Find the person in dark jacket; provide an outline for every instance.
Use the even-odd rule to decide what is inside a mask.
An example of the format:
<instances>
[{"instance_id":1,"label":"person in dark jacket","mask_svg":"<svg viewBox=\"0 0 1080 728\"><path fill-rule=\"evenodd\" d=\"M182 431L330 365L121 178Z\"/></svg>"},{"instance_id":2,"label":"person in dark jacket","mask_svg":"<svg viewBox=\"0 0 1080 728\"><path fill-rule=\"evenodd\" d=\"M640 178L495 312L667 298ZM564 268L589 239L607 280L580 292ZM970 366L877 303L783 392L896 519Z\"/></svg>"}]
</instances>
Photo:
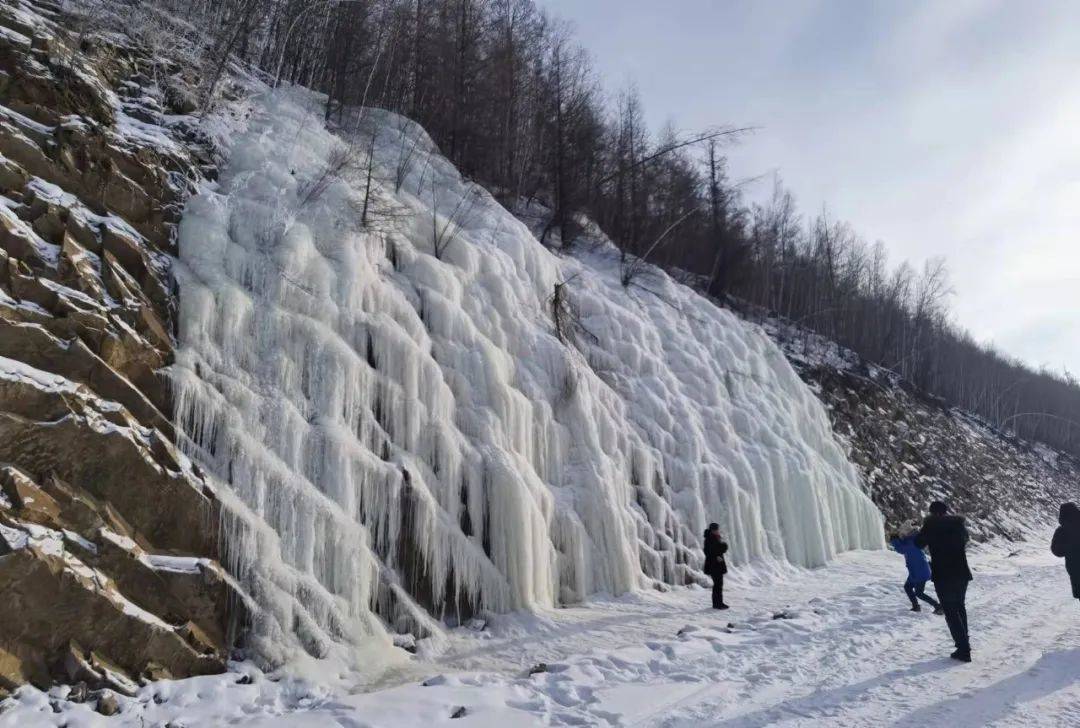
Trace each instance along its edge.
<instances>
[{"instance_id":1,"label":"person in dark jacket","mask_svg":"<svg viewBox=\"0 0 1080 728\"><path fill-rule=\"evenodd\" d=\"M1080 599L1080 509L1075 503L1069 502L1061 505L1059 515L1059 526L1056 530L1051 543L1051 550L1054 555L1065 559L1066 570L1070 577L1073 595L1076 599Z\"/></svg>"},{"instance_id":2,"label":"person in dark jacket","mask_svg":"<svg viewBox=\"0 0 1080 728\"><path fill-rule=\"evenodd\" d=\"M704 544L703 548L705 556L704 572L713 579L712 600L712 608L722 610L730 608L723 601L723 586L724 576L727 572L725 555L728 550L728 546L723 540L720 533L720 526L716 523L711 523L704 534Z\"/></svg>"},{"instance_id":3,"label":"person in dark jacket","mask_svg":"<svg viewBox=\"0 0 1080 728\"><path fill-rule=\"evenodd\" d=\"M965 601L967 589L972 576L966 557L966 546L969 539L963 516L949 514L946 504L940 500L930 504L930 514L913 540L916 546L929 549L931 558L931 576L956 648L951 657L959 661L971 662L971 654Z\"/></svg>"},{"instance_id":4,"label":"person in dark jacket","mask_svg":"<svg viewBox=\"0 0 1080 728\"><path fill-rule=\"evenodd\" d=\"M925 593L925 587L931 576L931 571L923 550L916 545L914 539L915 533L910 533L905 536L894 534L890 542L893 549L904 556L908 573L908 577L904 585L904 590L911 602L911 611L919 612L921 608L917 600L921 600L933 607L935 615L943 613L939 603Z\"/></svg>"}]
</instances>

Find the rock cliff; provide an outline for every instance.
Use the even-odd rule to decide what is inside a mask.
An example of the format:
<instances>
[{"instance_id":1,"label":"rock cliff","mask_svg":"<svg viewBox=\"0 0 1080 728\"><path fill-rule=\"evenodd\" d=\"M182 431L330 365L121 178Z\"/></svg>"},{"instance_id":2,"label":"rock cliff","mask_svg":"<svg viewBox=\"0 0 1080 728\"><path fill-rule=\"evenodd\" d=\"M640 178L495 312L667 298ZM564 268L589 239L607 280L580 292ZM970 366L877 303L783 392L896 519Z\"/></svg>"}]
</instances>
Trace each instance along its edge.
<instances>
[{"instance_id":1,"label":"rock cliff","mask_svg":"<svg viewBox=\"0 0 1080 728\"><path fill-rule=\"evenodd\" d=\"M233 586L217 562L219 516L216 498L197 470L174 448L169 383L159 373L173 357L173 300L170 294L169 259L182 204L211 166L207 145L199 138L183 72L123 36L85 30L50 2L14 0L0 4L0 594L4 595L0 628L0 690L25 682L45 684L57 679L126 691L141 677L183 676L223 670Z\"/></svg>"}]
</instances>

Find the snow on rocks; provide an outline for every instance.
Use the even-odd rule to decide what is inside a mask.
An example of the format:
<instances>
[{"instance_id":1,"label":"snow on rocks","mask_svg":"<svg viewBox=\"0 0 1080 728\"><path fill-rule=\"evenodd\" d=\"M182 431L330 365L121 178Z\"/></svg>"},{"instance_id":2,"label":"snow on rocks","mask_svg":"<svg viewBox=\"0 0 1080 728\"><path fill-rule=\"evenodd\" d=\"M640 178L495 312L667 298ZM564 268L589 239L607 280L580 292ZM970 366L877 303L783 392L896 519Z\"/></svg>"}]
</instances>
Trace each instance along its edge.
<instances>
[{"instance_id":1,"label":"snow on rocks","mask_svg":"<svg viewBox=\"0 0 1080 728\"><path fill-rule=\"evenodd\" d=\"M0 674L0 688L9 690L28 680L42 686L57 677L117 686L155 665L165 674L197 674L221 670L224 666L207 632L223 640L216 625L233 590L208 558L204 571L159 577L152 563L139 570L139 559L150 559L134 540L204 554L215 548L213 530L203 527L212 505L205 492L191 488L191 476L174 450L174 473L161 466L164 444L155 431L141 427L121 405L96 397L88 387L0 356L0 462L0 492L0 587L6 599L3 629L5 657ZM66 666L67 657L97 667L74 671ZM158 500L174 505L170 511L159 508ZM192 621L176 618L186 613Z\"/></svg>"},{"instance_id":2,"label":"snow on rocks","mask_svg":"<svg viewBox=\"0 0 1080 728\"><path fill-rule=\"evenodd\" d=\"M624 290L610 248L560 258L541 246L526 227L440 157L420 128L398 117L369 109L357 134L376 133L374 209L389 211L363 224L364 177L346 163L360 154L324 129L313 96L288 88L260 98L248 130L236 138L218 184L190 201L181 224L178 264L180 344L173 373L177 411L189 453L215 475L231 512L225 531L230 565L264 611L253 621L253 645L271 663L303 654L350 656L340 645L390 644L385 629L437 637L439 621L461 624L476 615L576 603L598 594L701 581L700 533L711 520L719 521L732 544L732 562L819 566L846 549L882 547L881 518L834 438L824 410L767 337L657 272L649 272L651 293ZM569 344L557 334L550 300L561 283L591 335ZM402 134L414 140L419 152L399 170Z\"/></svg>"},{"instance_id":3,"label":"snow on rocks","mask_svg":"<svg viewBox=\"0 0 1080 728\"><path fill-rule=\"evenodd\" d=\"M898 376L859 359L852 351L840 350L819 337L771 323L766 328L788 354L802 376L817 392L849 457L862 474L866 490L885 515L890 529L921 521L931 500L947 500L951 509L967 518L969 531L977 541L1000 537L1016 540L1029 538L1056 522L1059 504L1080 498L1080 459L1036 443L1027 442L994 428L979 418L952 407L904 382Z\"/></svg>"},{"instance_id":4,"label":"snow on rocks","mask_svg":"<svg viewBox=\"0 0 1080 728\"><path fill-rule=\"evenodd\" d=\"M0 589L8 610L0 621L0 694L24 682L80 681L116 689L122 681L221 670L229 608L243 603L234 585L216 565L218 525L214 495L174 446L168 387L157 372L171 358L169 252L180 205L200 173L203 147L183 134L184 119L162 116L158 97L169 76L155 72L169 62L149 54L129 37L106 38L97 29L105 7L95 2L87 22L71 33L66 26L81 4L12 0L0 3L0 217L0 488ZM123 101L112 87L153 76L159 79L137 97ZM120 535L137 550L109 541L107 533Z\"/></svg>"}]
</instances>

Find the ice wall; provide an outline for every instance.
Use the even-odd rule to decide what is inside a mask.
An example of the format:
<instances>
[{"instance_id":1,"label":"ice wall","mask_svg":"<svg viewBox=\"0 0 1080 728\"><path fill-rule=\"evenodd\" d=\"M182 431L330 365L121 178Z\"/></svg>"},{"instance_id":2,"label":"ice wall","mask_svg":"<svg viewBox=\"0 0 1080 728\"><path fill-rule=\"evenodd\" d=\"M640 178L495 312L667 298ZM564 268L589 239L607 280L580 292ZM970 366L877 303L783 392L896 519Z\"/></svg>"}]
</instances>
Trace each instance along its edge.
<instances>
[{"instance_id":1,"label":"ice wall","mask_svg":"<svg viewBox=\"0 0 1080 728\"><path fill-rule=\"evenodd\" d=\"M252 632L258 650L271 662L386 638L386 629L427 633L479 611L555 605L662 583L685 584L701 572L700 535L708 521L719 520L733 545L733 561L780 560L814 567L842 550L882 546L881 520L835 440L822 407L766 336L656 271L629 291L620 284L617 258L608 245L563 258L544 249L524 225L461 177L414 124L382 112L368 112L353 151L323 128L320 111L303 91L267 93L256 106L247 131L235 140L217 187L190 200L182 222L178 264L180 344L173 369L178 419L188 451L215 476L231 516L226 526L229 565L261 604ZM369 225L362 226L369 133L376 131ZM563 337L557 335L552 309L560 308Z\"/></svg>"}]
</instances>

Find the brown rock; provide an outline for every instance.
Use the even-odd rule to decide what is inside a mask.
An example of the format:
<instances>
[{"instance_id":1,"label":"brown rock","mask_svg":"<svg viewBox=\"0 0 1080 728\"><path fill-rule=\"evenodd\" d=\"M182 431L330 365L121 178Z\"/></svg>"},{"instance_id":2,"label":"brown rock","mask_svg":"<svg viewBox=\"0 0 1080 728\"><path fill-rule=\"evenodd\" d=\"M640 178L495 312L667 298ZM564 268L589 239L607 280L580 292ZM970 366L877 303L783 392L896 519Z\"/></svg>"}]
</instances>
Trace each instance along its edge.
<instances>
[{"instance_id":1,"label":"brown rock","mask_svg":"<svg viewBox=\"0 0 1080 728\"><path fill-rule=\"evenodd\" d=\"M20 518L34 523L56 527L60 522L60 508L57 502L21 471L10 465L2 465L0 469L0 488L14 505Z\"/></svg>"},{"instance_id":2,"label":"brown rock","mask_svg":"<svg viewBox=\"0 0 1080 728\"><path fill-rule=\"evenodd\" d=\"M103 259L102 276L109 293L118 301L144 301L149 306L149 301L143 294L137 282L127 273L113 254L105 250L102 254Z\"/></svg>"},{"instance_id":3,"label":"brown rock","mask_svg":"<svg viewBox=\"0 0 1080 728\"><path fill-rule=\"evenodd\" d=\"M144 425L159 428L170 434L174 432L171 423L129 380L115 371L80 340L64 341L41 327L10 321L0 309L0 356L16 359L41 370L58 373L76 383L88 386L103 397L121 403Z\"/></svg>"},{"instance_id":4,"label":"brown rock","mask_svg":"<svg viewBox=\"0 0 1080 728\"><path fill-rule=\"evenodd\" d=\"M66 178L64 174L57 169L54 162L42 151L42 147L27 135L23 130L0 118L0 154L15 162L28 174L45 178L51 180Z\"/></svg>"},{"instance_id":5,"label":"brown rock","mask_svg":"<svg viewBox=\"0 0 1080 728\"><path fill-rule=\"evenodd\" d=\"M49 267L39 248L35 244L36 233L7 207L0 205L0 246L12 257L18 258L34 269L44 269Z\"/></svg>"},{"instance_id":6,"label":"brown rock","mask_svg":"<svg viewBox=\"0 0 1080 728\"><path fill-rule=\"evenodd\" d=\"M68 384L50 392L25 381L0 378L0 460L15 463L26 473L55 473L59 478L109 504L151 542L163 549L209 557L217 553L217 505L203 485L184 473L168 470L156 462L150 448L130 425L136 424L127 412L110 408L103 411L87 388ZM126 421L129 426L101 426L113 417Z\"/></svg>"},{"instance_id":7,"label":"brown rock","mask_svg":"<svg viewBox=\"0 0 1080 728\"><path fill-rule=\"evenodd\" d=\"M114 694L110 692L104 692L98 699L96 707L97 712L105 716L112 716L120 713L120 708L118 700Z\"/></svg>"},{"instance_id":8,"label":"brown rock","mask_svg":"<svg viewBox=\"0 0 1080 728\"><path fill-rule=\"evenodd\" d=\"M9 261L8 276L12 296L21 301L28 301L42 308L47 312L54 313L58 305L58 297L55 291L46 286L36 277L28 273L25 264L13 253Z\"/></svg>"},{"instance_id":9,"label":"brown rock","mask_svg":"<svg viewBox=\"0 0 1080 728\"><path fill-rule=\"evenodd\" d=\"M76 641L70 640L66 648L61 651L60 666L66 679L74 683L82 683L88 685L97 685L102 678L101 674L91 665L86 652Z\"/></svg>"},{"instance_id":10,"label":"brown rock","mask_svg":"<svg viewBox=\"0 0 1080 728\"><path fill-rule=\"evenodd\" d=\"M13 691L21 685L27 683L34 683L40 685L48 684L48 675L42 664L33 662L35 655L33 650L21 645L0 640L0 697ZM3 553L2 542L0 542L0 554Z\"/></svg>"},{"instance_id":11,"label":"brown rock","mask_svg":"<svg viewBox=\"0 0 1080 728\"><path fill-rule=\"evenodd\" d=\"M126 676L123 670L101 654L95 651L90 651L90 663L96 672L101 675L101 685L106 688L131 698L137 693L138 684Z\"/></svg>"},{"instance_id":12,"label":"brown rock","mask_svg":"<svg viewBox=\"0 0 1080 728\"><path fill-rule=\"evenodd\" d=\"M87 219L81 209L77 209L69 213L66 220L66 229L73 239L85 248L97 254L101 253L101 245L96 226L92 225Z\"/></svg>"},{"instance_id":13,"label":"brown rock","mask_svg":"<svg viewBox=\"0 0 1080 728\"><path fill-rule=\"evenodd\" d=\"M216 653L217 649L214 643L204 631L192 622L188 622L178 629L178 632L196 652L202 655L212 655Z\"/></svg>"},{"instance_id":14,"label":"brown rock","mask_svg":"<svg viewBox=\"0 0 1080 728\"><path fill-rule=\"evenodd\" d=\"M90 697L90 693L89 688L85 682L79 682L74 684L66 697L68 701L76 703L85 703Z\"/></svg>"},{"instance_id":15,"label":"brown rock","mask_svg":"<svg viewBox=\"0 0 1080 728\"><path fill-rule=\"evenodd\" d=\"M60 519L71 529L97 542L101 539L91 538L99 533L100 529L107 528L113 532L130 538L134 538L134 530L104 503L96 500L89 494L74 488L59 478L53 472L41 480L41 486L60 506Z\"/></svg>"},{"instance_id":16,"label":"brown rock","mask_svg":"<svg viewBox=\"0 0 1080 728\"><path fill-rule=\"evenodd\" d=\"M171 623L183 623L186 619L197 627L204 643L219 651L224 643L229 603L239 598L215 562L191 559L191 569L156 568L152 556L132 538L125 540L112 537L99 539L97 554L86 559L93 566L111 575L119 588L141 607L161 616Z\"/></svg>"},{"instance_id":17,"label":"brown rock","mask_svg":"<svg viewBox=\"0 0 1080 728\"><path fill-rule=\"evenodd\" d=\"M35 218L31 226L34 231L43 239L56 245L61 244L66 226L65 219L66 215L62 209L51 205L50 208Z\"/></svg>"},{"instance_id":18,"label":"brown rock","mask_svg":"<svg viewBox=\"0 0 1080 728\"><path fill-rule=\"evenodd\" d=\"M165 623L135 606L103 575L67 553L54 554L51 546L36 546L32 540L30 544L14 551L0 561L0 585L8 604L4 622L0 627L7 641L21 645L23 659L8 667L8 679L14 681L27 674L44 674L48 656L60 657L67 673L89 681L111 681L116 685L130 684L128 675L139 674L151 662L167 666L178 676L222 671L225 665L213 650L201 652L190 646L186 638ZM72 648L72 640L77 640L91 651L89 660L82 648Z\"/></svg>"},{"instance_id":19,"label":"brown rock","mask_svg":"<svg viewBox=\"0 0 1080 728\"><path fill-rule=\"evenodd\" d=\"M0 155L0 192L8 194L14 191L22 189L26 184L29 178L25 170L15 162Z\"/></svg>"},{"instance_id":20,"label":"brown rock","mask_svg":"<svg viewBox=\"0 0 1080 728\"><path fill-rule=\"evenodd\" d=\"M58 273L62 282L99 301L105 301L108 297L102 280L86 249L77 242L75 238L64 229L59 232L61 244L61 257Z\"/></svg>"},{"instance_id":21,"label":"brown rock","mask_svg":"<svg viewBox=\"0 0 1080 728\"><path fill-rule=\"evenodd\" d=\"M218 550L218 502L175 449L169 385L160 372L172 359L171 312L175 310L167 259L183 200L211 156L203 149L178 153L184 140L175 148L141 142L116 130L112 91L156 62L144 51L90 33L68 34L59 9L41 24L29 20L48 0L0 5L0 25L18 32L0 37L0 97L12 114L0 111L0 191L16 204L0 205L0 356L12 361L0 366L0 586L5 611L0 620L0 692L29 681L44 687L55 679L78 684L72 699L97 699L97 710L110 715L121 708L115 693L133 693L137 679L180 677L223 669L228 625L242 599L215 560ZM178 76L163 82L168 103L183 107L187 93ZM141 117L151 124L160 118L161 104L147 103ZM57 186L65 194L53 195L41 181ZM63 54L64 65L49 61Z\"/></svg>"},{"instance_id":22,"label":"brown rock","mask_svg":"<svg viewBox=\"0 0 1080 728\"><path fill-rule=\"evenodd\" d=\"M174 678L173 674L165 667L152 661L147 663L141 676L146 681L155 681Z\"/></svg>"},{"instance_id":23,"label":"brown rock","mask_svg":"<svg viewBox=\"0 0 1080 728\"><path fill-rule=\"evenodd\" d=\"M161 320L152 308L148 305L139 306L138 330L150 339L152 344L164 351L172 350L172 339Z\"/></svg>"}]
</instances>

